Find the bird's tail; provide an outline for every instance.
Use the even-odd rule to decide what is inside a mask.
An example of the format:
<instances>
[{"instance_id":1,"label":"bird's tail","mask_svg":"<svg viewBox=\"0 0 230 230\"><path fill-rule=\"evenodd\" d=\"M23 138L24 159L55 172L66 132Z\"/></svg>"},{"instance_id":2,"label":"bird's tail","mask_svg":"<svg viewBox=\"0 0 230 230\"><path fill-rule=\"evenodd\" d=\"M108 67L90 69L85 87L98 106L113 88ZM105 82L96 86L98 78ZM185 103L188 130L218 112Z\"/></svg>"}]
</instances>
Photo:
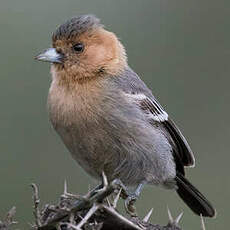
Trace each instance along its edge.
<instances>
[{"instance_id":1,"label":"bird's tail","mask_svg":"<svg viewBox=\"0 0 230 230\"><path fill-rule=\"evenodd\" d=\"M208 200L183 176L179 172L176 177L177 187L178 185L177 192L178 194L182 199L190 208L195 214L204 216L205 217L215 217L216 213L215 209L212 206Z\"/></svg>"}]
</instances>

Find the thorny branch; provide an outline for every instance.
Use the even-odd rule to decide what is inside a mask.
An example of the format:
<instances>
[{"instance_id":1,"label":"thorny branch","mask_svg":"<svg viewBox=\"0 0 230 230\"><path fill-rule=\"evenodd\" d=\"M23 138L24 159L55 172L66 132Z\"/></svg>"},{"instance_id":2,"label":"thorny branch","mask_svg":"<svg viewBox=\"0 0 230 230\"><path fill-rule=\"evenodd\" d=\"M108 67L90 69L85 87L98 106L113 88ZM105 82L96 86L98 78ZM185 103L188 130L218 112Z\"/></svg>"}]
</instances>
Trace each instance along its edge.
<instances>
[{"instance_id":1,"label":"thorny branch","mask_svg":"<svg viewBox=\"0 0 230 230\"><path fill-rule=\"evenodd\" d=\"M9 230L10 228L13 224L17 224L17 222L13 220L13 218L16 212L16 208L14 207L12 207L7 214L4 221L0 221L0 230Z\"/></svg>"},{"instance_id":2,"label":"thorny branch","mask_svg":"<svg viewBox=\"0 0 230 230\"><path fill-rule=\"evenodd\" d=\"M39 206L40 202L38 193L38 189L36 185L32 183L34 208L33 212L35 219L35 224L31 226L32 229L41 230L119 230L183 230L179 227L179 223L182 217L183 213L177 216L174 220L168 207L168 218L169 216L168 224L164 226L148 223L153 210L152 208L142 220L138 217L134 217L128 218L120 214L117 209L117 204L119 200L122 189L119 185L118 181L114 180L112 183L108 184L107 179L103 173L103 186L98 186L94 189L83 196L68 193L66 181L64 185L64 193L61 195L60 200L56 205L47 204L40 210ZM16 211L14 206L8 213L4 221L0 222L0 230L9 230L12 225L16 223L13 219ZM201 215L201 229L205 230L204 222Z\"/></svg>"},{"instance_id":3,"label":"thorny branch","mask_svg":"<svg viewBox=\"0 0 230 230\"><path fill-rule=\"evenodd\" d=\"M47 205L38 213L39 209L37 203L38 198L37 189L34 188L34 202L35 224L34 228L38 230L60 230L65 229L88 230L108 230L106 229L114 230L116 229L125 230L182 230L178 225L182 215L181 213L174 221L169 210L168 209L169 217L169 222L166 226L154 225L148 222L152 213L152 208L142 220L137 217L127 218L119 213L116 208L122 190L117 180L114 180L112 183L108 184L107 179L103 173L103 184L102 188L96 188L84 196L81 196L68 193L66 181L64 185L64 193L61 197L60 202L56 205ZM110 200L113 194L114 199Z\"/></svg>"},{"instance_id":4,"label":"thorny branch","mask_svg":"<svg viewBox=\"0 0 230 230\"><path fill-rule=\"evenodd\" d=\"M36 224L36 226L40 227L41 225L41 220L40 222L41 218L39 209L39 205L40 201L38 195L38 189L36 185L35 184L31 184L31 186L33 190L33 197L34 209L33 213L35 218Z\"/></svg>"}]
</instances>

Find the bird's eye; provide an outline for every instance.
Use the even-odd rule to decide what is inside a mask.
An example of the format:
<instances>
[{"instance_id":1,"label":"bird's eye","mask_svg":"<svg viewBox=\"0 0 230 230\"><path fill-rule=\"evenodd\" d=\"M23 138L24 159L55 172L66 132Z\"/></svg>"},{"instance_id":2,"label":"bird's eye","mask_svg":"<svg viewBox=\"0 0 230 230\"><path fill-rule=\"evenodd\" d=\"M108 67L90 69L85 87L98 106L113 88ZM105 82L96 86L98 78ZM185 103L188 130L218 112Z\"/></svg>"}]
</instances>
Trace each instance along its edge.
<instances>
[{"instance_id":1,"label":"bird's eye","mask_svg":"<svg viewBox=\"0 0 230 230\"><path fill-rule=\"evenodd\" d=\"M73 48L75 52L80 53L84 51L84 45L82 43L78 43L74 45L73 44Z\"/></svg>"}]
</instances>

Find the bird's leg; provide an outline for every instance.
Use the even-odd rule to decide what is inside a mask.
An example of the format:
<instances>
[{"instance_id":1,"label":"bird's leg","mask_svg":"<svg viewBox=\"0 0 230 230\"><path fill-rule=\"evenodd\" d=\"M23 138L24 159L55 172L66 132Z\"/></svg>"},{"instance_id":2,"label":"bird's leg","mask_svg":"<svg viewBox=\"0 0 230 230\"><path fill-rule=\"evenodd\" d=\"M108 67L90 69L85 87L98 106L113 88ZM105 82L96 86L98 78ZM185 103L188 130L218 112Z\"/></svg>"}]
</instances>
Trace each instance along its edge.
<instances>
[{"instance_id":1,"label":"bird's leg","mask_svg":"<svg viewBox=\"0 0 230 230\"><path fill-rule=\"evenodd\" d=\"M127 213L131 215L132 216L137 216L136 209L134 205L137 199L138 199L143 188L144 183L140 183L137 187L135 191L133 193L129 193L128 197L125 200L125 206Z\"/></svg>"}]
</instances>

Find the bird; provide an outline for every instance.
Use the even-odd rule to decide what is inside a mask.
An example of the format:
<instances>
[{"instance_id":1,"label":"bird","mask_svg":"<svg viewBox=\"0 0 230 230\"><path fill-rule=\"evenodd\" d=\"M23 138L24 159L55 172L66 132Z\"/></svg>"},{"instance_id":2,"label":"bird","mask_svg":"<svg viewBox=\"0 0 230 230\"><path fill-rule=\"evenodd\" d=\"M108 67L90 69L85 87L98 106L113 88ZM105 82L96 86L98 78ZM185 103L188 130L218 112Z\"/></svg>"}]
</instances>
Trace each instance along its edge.
<instances>
[{"instance_id":1,"label":"bird","mask_svg":"<svg viewBox=\"0 0 230 230\"><path fill-rule=\"evenodd\" d=\"M128 66L126 51L118 37L112 32L106 29L97 17L93 15L81 15L73 17L58 27L52 36L52 47L36 56L36 60L50 62L52 79L48 95L48 111L50 120L54 128L59 135L72 156L85 171L94 178L99 179L104 171L109 182L117 178L125 185L137 188L129 202L136 199L139 195L143 185L147 184L159 186L176 191L180 197L195 214L213 218L217 213L212 205L198 189L191 184L185 175L185 167L194 167L195 163L194 155L187 141L177 126L154 96L152 92L135 72Z\"/></svg>"}]
</instances>

